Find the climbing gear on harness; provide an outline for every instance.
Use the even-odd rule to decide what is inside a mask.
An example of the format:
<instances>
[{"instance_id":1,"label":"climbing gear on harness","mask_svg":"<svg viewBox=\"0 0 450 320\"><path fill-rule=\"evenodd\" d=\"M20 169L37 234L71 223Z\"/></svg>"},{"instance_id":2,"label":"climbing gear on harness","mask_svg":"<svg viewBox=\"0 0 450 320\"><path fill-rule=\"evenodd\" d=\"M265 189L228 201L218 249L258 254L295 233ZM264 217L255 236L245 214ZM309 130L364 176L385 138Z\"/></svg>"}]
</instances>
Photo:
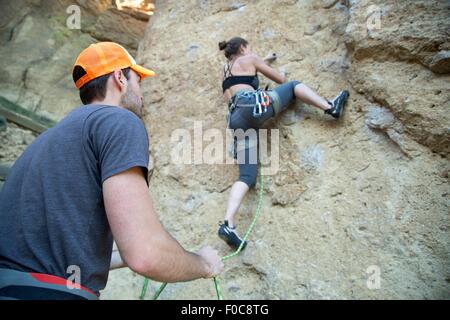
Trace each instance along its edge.
<instances>
[{"instance_id":1,"label":"climbing gear on harness","mask_svg":"<svg viewBox=\"0 0 450 320\"><path fill-rule=\"evenodd\" d=\"M237 235L235 227L231 228L227 220L225 220L223 224L219 224L219 228L218 233L219 237L223 240L231 247L235 249L237 249L241 244L243 242L241 238ZM247 243L245 240L243 245L242 250L245 249Z\"/></svg>"},{"instance_id":2,"label":"climbing gear on harness","mask_svg":"<svg viewBox=\"0 0 450 320\"><path fill-rule=\"evenodd\" d=\"M257 90L254 92L255 98L255 105L253 111L253 116L256 117L260 117L265 113L266 113L270 104L270 97L263 91Z\"/></svg>"},{"instance_id":3,"label":"climbing gear on harness","mask_svg":"<svg viewBox=\"0 0 450 320\"><path fill-rule=\"evenodd\" d=\"M345 103L347 100L349 96L349 91L345 90L339 93L332 101L328 101L329 105L330 104L331 108L324 111L324 113L328 114L332 116L336 119L337 119L341 116Z\"/></svg>"},{"instance_id":4,"label":"climbing gear on harness","mask_svg":"<svg viewBox=\"0 0 450 320\"><path fill-rule=\"evenodd\" d=\"M262 208L262 203L264 187L264 177L263 172L261 167L260 172L260 187L257 205L255 215L252 221L243 238L240 246L232 253L223 257L222 256L222 261L229 259L239 254L243 247L249 235L252 231L260 214L261 206ZM218 277L214 277L213 279L215 287L218 300L223 300L223 298L218 280ZM167 283L163 283L156 292L154 296L153 295L153 300L157 300L160 295L167 285ZM148 286L148 278L145 278L143 287L141 292L140 299L143 300Z\"/></svg>"},{"instance_id":5,"label":"climbing gear on harness","mask_svg":"<svg viewBox=\"0 0 450 320\"><path fill-rule=\"evenodd\" d=\"M69 300L81 299L86 300L99 300L96 294L90 290L80 285L77 286L70 281L60 277L46 274L25 272L9 269L0 268L0 301L2 298L15 299L37 300L46 299ZM72 284L74 288L69 287L68 284Z\"/></svg>"},{"instance_id":6,"label":"climbing gear on harness","mask_svg":"<svg viewBox=\"0 0 450 320\"><path fill-rule=\"evenodd\" d=\"M264 113L268 111L269 106L273 106L274 115L278 114L281 110L281 103L280 99L278 95L275 91L265 90L259 90L255 91L241 91L235 94L230 100L228 106L229 111L228 116L228 128L229 126L230 116L236 107L253 107L254 111L253 116L258 117L262 115L258 113L259 107L256 103L261 103L261 107L263 107L264 107Z\"/></svg>"}]
</instances>

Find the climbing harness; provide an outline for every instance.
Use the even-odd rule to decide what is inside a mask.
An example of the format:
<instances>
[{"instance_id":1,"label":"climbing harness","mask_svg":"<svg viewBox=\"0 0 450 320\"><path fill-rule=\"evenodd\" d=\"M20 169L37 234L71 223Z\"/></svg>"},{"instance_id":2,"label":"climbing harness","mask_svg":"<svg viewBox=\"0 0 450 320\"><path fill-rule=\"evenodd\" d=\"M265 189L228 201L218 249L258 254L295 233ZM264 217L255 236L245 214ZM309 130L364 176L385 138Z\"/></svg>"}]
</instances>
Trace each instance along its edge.
<instances>
[{"instance_id":1,"label":"climbing harness","mask_svg":"<svg viewBox=\"0 0 450 320\"><path fill-rule=\"evenodd\" d=\"M253 117L260 117L268 111L268 107L270 106L271 100L270 96L265 91L261 90L256 90L254 91L247 91L239 92L230 99L229 107L228 126L231 116L231 114L236 107L253 107Z\"/></svg>"},{"instance_id":2,"label":"climbing harness","mask_svg":"<svg viewBox=\"0 0 450 320\"><path fill-rule=\"evenodd\" d=\"M243 246L254 227L259 216L262 204L263 195L264 189L264 179L262 167L260 169L260 187L255 215L241 242L240 246L232 253L225 256L220 259L223 261L225 261L239 254ZM218 277L214 277L213 280L218 300L223 300L223 296L221 290L218 279ZM140 299L143 300L147 291L149 279L145 278L143 286L141 292ZM160 295L167 285L167 283L163 283L155 293L152 300L156 300Z\"/></svg>"}]
</instances>

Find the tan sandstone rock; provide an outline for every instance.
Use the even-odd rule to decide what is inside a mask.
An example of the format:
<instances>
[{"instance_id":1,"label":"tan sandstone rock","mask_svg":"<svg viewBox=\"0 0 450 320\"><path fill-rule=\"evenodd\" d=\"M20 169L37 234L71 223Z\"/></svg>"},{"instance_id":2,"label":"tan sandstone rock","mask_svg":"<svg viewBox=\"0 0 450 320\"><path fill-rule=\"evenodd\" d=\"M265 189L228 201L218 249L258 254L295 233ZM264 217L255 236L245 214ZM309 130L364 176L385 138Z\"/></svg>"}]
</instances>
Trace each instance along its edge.
<instances>
[{"instance_id":1,"label":"tan sandstone rock","mask_svg":"<svg viewBox=\"0 0 450 320\"><path fill-rule=\"evenodd\" d=\"M262 211L246 250L238 257L228 260L220 281L225 299L354 299L449 298L449 281L448 150L449 145L448 76L435 73L430 63L440 50L448 50L448 8L443 1L262 1L159 1L139 50L139 60L157 71L158 76L143 82L148 109L145 119L151 137L154 166L150 188L163 223L186 248L196 249L205 244L213 244L224 255L231 251L217 236L217 222L223 218L231 184L237 177L236 165L176 165L171 160L171 135L178 127L194 132L193 123L201 121L204 129L225 130L226 105L221 96L222 65L226 61L217 47L218 42L238 35L248 39L254 51L262 56L275 51L278 58L272 65L277 69L283 68L291 79L299 79L329 99L344 87L350 90L350 98L344 119L333 121L314 108L298 103L266 127L280 130L280 167L277 175L265 176ZM212 280L200 280L188 283L168 285L160 299L215 299ZM103 298L138 298L143 279L124 271L113 271ZM244 201L237 221L239 232L243 233L252 221L258 198L259 183ZM369 5L379 6L382 28L371 33L366 32ZM381 279L379 289L369 283L378 269ZM147 299L156 291L158 284L151 282ZM115 289L115 284L120 285L120 295Z\"/></svg>"}]
</instances>

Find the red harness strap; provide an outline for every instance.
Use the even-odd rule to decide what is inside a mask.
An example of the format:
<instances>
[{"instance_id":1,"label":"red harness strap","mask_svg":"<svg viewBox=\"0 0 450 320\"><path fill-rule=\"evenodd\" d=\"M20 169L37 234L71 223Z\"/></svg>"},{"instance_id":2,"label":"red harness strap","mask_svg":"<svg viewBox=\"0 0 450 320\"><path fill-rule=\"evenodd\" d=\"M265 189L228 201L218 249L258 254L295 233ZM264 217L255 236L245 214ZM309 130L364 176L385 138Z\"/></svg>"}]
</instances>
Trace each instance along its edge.
<instances>
[{"instance_id":1,"label":"red harness strap","mask_svg":"<svg viewBox=\"0 0 450 320\"><path fill-rule=\"evenodd\" d=\"M47 283L47 284L60 285L66 287L70 282L70 281L60 277L52 275L36 273L29 273L34 279L40 282ZM87 292L95 296L96 296L94 292L83 286L75 284L72 284L73 287Z\"/></svg>"}]
</instances>

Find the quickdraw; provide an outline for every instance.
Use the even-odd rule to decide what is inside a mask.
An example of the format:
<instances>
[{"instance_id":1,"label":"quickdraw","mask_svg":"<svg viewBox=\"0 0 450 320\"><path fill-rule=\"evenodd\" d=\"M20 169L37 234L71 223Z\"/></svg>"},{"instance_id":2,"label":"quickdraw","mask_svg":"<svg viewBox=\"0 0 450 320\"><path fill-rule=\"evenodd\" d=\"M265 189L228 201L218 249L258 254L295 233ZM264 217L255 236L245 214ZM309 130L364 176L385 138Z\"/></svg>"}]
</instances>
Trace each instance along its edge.
<instances>
[{"instance_id":1,"label":"quickdraw","mask_svg":"<svg viewBox=\"0 0 450 320\"><path fill-rule=\"evenodd\" d=\"M266 113L270 104L270 99L269 95L267 95L265 91L262 91L258 90L254 92L255 98L255 103L253 111L253 116L256 117L260 117L265 113Z\"/></svg>"}]
</instances>

